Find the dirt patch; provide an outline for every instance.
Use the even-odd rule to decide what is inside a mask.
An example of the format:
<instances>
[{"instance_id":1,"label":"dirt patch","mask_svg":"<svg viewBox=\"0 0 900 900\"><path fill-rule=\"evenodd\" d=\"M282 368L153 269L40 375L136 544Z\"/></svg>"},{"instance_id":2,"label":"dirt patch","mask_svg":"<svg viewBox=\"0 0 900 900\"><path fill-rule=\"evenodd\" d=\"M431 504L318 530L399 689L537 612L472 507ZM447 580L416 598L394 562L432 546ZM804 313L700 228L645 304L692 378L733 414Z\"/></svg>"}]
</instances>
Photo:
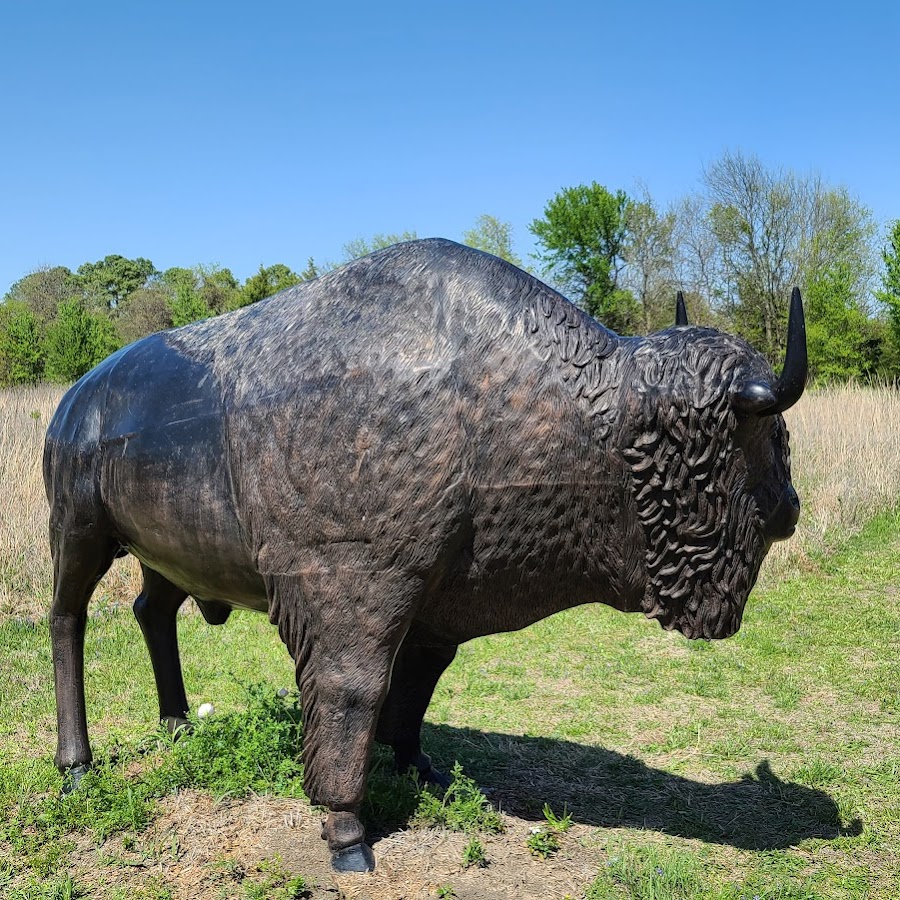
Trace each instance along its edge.
<instances>
[{"instance_id":1,"label":"dirt patch","mask_svg":"<svg viewBox=\"0 0 900 900\"><path fill-rule=\"evenodd\" d=\"M278 858L284 872L303 876L311 886L312 900L413 900L438 897L438 889L451 885L457 900L493 900L580 897L605 857L594 838L597 829L577 824L560 837L561 850L550 860L532 856L525 844L535 823L505 814L505 833L480 836L488 863L484 868L463 868L462 859L468 836L434 829L398 830L373 842L378 866L372 875L336 876L331 870L326 846L320 836L322 816L297 801L266 798L217 803L199 792L187 791L165 800L152 827L132 841L117 836L98 848L87 838L81 839L71 859L71 872L77 883L91 888L100 899L126 889L130 897L163 896L166 889L174 900L220 900L227 897L246 897L248 884L263 879L266 862Z\"/></svg>"},{"instance_id":2,"label":"dirt patch","mask_svg":"<svg viewBox=\"0 0 900 900\"><path fill-rule=\"evenodd\" d=\"M561 850L551 861L532 856L525 846L534 823L505 816L507 829L502 835L480 836L488 862L484 868L463 869L461 861L468 837L461 834L430 830L406 831L377 842L374 849L379 858L376 873L361 879L340 878L338 882L346 897L361 900L393 900L401 898L434 898L440 886L451 885L458 900L491 900L504 898L558 898L582 896L584 886L592 880L600 863L600 852L587 846L584 840L592 830L584 826L576 826L560 838Z\"/></svg>"}]
</instances>

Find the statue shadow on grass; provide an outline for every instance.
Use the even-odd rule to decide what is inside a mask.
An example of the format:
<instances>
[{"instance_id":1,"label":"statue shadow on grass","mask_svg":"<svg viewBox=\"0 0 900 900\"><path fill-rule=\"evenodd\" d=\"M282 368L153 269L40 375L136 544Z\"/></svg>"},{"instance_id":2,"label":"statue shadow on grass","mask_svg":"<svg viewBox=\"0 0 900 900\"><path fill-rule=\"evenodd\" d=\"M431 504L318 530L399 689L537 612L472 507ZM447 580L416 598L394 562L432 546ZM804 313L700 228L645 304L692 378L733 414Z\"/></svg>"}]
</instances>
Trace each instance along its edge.
<instances>
[{"instance_id":1,"label":"statue shadow on grass","mask_svg":"<svg viewBox=\"0 0 900 900\"><path fill-rule=\"evenodd\" d=\"M608 828L625 827L644 829L751 850L783 849L810 838L827 839L861 834L862 824L858 819L844 827L835 800L824 791L780 779L764 759L755 768L735 781L708 784L655 768L633 757L604 748L548 738L500 734L425 723L422 742L436 766L447 772L458 759L468 775L484 786L492 802L504 812L532 821L542 821L545 802L560 816L565 808L577 823Z\"/></svg>"}]
</instances>

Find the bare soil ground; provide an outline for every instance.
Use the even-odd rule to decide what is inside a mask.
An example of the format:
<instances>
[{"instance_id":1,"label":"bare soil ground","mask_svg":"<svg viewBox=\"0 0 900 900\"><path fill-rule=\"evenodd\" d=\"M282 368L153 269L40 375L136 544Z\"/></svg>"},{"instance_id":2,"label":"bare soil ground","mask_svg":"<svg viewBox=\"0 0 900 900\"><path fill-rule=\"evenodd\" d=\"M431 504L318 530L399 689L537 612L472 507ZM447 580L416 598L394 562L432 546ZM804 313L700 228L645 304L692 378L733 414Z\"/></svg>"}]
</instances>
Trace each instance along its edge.
<instances>
[{"instance_id":1,"label":"bare soil ground","mask_svg":"<svg viewBox=\"0 0 900 900\"><path fill-rule=\"evenodd\" d=\"M355 900L411 900L436 897L441 887L451 886L458 900L485 900L580 897L606 856L592 837L596 829L577 824L560 837L560 850L550 861L531 855L525 844L535 822L504 815L505 833L479 836L487 856L487 866L465 869L461 863L467 835L432 829L400 830L373 842L378 866L372 875L336 875L331 870L326 846L320 836L322 817L307 805L296 801L258 797L247 801L215 803L207 794L188 791L166 800L153 826L126 849L120 836L106 841L99 867L97 849L86 836L70 862L75 883L91 887L98 897L121 895L123 887L129 896L155 896L164 885L175 900L212 900L245 895L244 883L260 877L259 865L278 857L285 871L306 877L313 900L344 898Z\"/></svg>"}]
</instances>

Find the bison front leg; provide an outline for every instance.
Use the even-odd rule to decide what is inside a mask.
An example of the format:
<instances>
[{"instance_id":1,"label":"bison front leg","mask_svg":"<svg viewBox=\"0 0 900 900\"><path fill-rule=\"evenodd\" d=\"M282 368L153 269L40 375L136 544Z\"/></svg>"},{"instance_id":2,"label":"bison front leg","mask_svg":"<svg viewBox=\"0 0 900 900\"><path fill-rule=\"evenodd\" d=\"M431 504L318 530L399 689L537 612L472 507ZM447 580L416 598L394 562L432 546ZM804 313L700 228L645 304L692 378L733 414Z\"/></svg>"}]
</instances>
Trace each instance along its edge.
<instances>
[{"instance_id":1,"label":"bison front leg","mask_svg":"<svg viewBox=\"0 0 900 900\"><path fill-rule=\"evenodd\" d=\"M349 547L323 553L312 573L294 577L277 576L270 580L270 612L295 660L304 718L304 788L311 802L329 809L322 833L332 854L332 867L339 872L365 872L374 869L374 855L365 841L365 832L359 817L378 716L388 689L393 661L408 626L417 586L396 576L381 577L362 570L354 558L348 565Z\"/></svg>"},{"instance_id":2,"label":"bison front leg","mask_svg":"<svg viewBox=\"0 0 900 900\"><path fill-rule=\"evenodd\" d=\"M451 781L446 775L434 769L427 754L422 752L420 740L422 722L438 681L455 656L457 649L455 645L442 644L417 631L414 625L405 638L394 663L389 692L382 707L375 739L393 748L398 771L404 772L411 766L415 766L422 780L431 782L447 788Z\"/></svg>"},{"instance_id":3,"label":"bison front leg","mask_svg":"<svg viewBox=\"0 0 900 900\"><path fill-rule=\"evenodd\" d=\"M187 725L188 704L183 679L177 637L177 612L187 597L186 593L153 570L142 564L143 588L133 605L133 610L145 638L152 664L158 693L160 718L173 735L179 728Z\"/></svg>"}]
</instances>

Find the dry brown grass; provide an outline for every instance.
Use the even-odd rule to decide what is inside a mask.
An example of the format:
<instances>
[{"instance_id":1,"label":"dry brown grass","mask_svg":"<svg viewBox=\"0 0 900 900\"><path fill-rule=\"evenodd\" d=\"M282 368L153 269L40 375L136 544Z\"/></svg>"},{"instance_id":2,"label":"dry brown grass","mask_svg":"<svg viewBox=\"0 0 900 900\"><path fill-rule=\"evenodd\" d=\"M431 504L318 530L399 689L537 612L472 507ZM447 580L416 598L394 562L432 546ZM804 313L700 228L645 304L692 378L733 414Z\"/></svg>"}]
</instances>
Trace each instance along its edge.
<instances>
[{"instance_id":1,"label":"dry brown grass","mask_svg":"<svg viewBox=\"0 0 900 900\"><path fill-rule=\"evenodd\" d=\"M894 507L900 502L900 390L888 387L865 387L850 384L807 393L785 416L790 433L793 479L801 499L802 513L796 534L791 540L773 548L768 565L770 575L782 572L786 566L809 563L810 557L857 530L871 517Z\"/></svg>"},{"instance_id":2,"label":"dry brown grass","mask_svg":"<svg viewBox=\"0 0 900 900\"><path fill-rule=\"evenodd\" d=\"M42 472L42 450L45 430L66 388L42 385L38 387L0 390L0 617L42 617L48 609L52 590L52 574L47 537L48 508L44 490ZM113 602L131 602L140 589L140 573L135 562L130 558L116 563L97 592Z\"/></svg>"},{"instance_id":3,"label":"dry brown grass","mask_svg":"<svg viewBox=\"0 0 900 900\"><path fill-rule=\"evenodd\" d=\"M851 385L808 393L786 416L791 433L794 477L804 508L796 537L773 550L767 569L769 578L792 565L808 563L813 554L859 527L867 518L896 504L900 498L900 392L891 388L868 388ZM51 590L51 568L46 539L47 506L43 487L41 467L43 434L64 389L54 385L31 388L0 390L0 616L42 616L48 607ZM130 603L140 588L140 573L133 559L117 562L98 592L110 603Z\"/></svg>"}]
</instances>

